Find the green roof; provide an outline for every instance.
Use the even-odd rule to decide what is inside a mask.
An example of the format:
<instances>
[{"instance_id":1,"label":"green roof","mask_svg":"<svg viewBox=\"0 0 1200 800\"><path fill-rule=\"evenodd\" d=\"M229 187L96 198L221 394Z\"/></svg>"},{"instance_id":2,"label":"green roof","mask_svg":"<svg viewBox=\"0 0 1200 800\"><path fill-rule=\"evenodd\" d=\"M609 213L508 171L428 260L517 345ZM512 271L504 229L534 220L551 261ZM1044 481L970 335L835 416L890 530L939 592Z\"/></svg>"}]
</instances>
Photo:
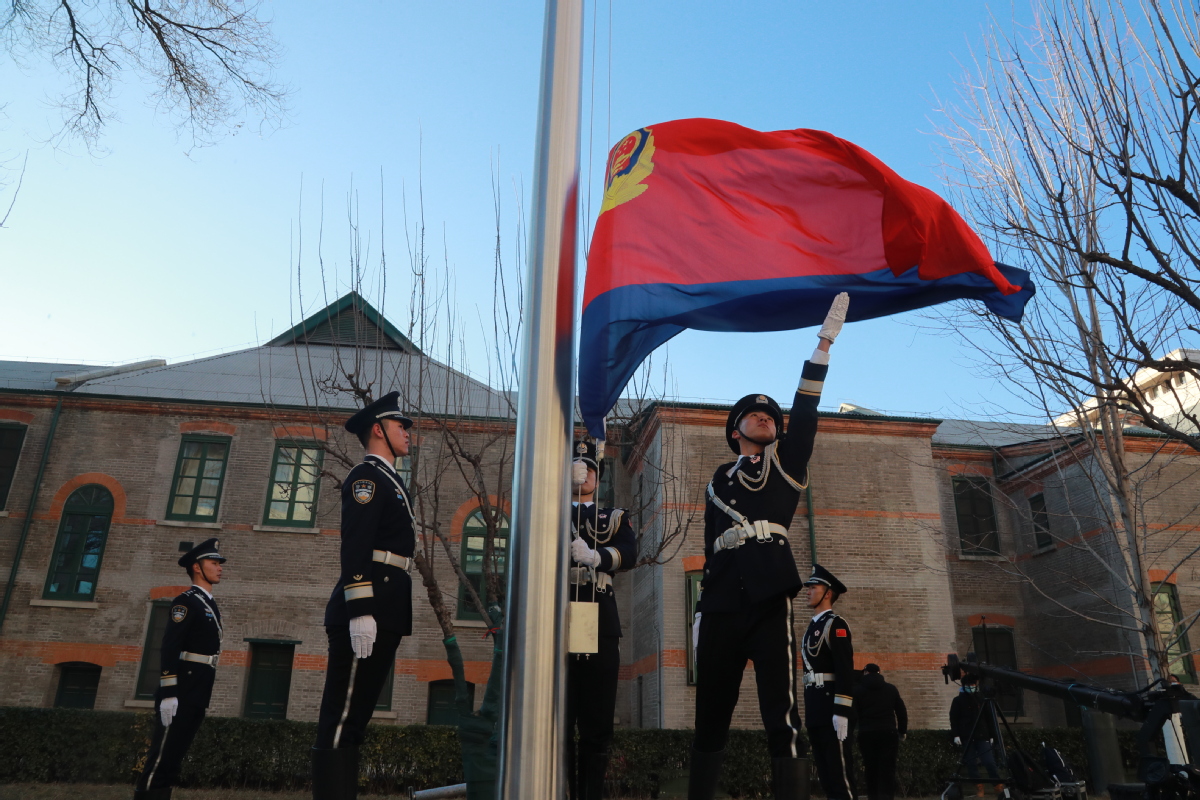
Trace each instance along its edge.
<instances>
[{"instance_id":1,"label":"green roof","mask_svg":"<svg viewBox=\"0 0 1200 800\"><path fill-rule=\"evenodd\" d=\"M312 344L338 346L358 346L376 349L398 350L407 353L420 355L420 349L371 305L368 301L355 291L351 291L333 303L310 316L289 330L268 342L267 346L279 346Z\"/></svg>"}]
</instances>

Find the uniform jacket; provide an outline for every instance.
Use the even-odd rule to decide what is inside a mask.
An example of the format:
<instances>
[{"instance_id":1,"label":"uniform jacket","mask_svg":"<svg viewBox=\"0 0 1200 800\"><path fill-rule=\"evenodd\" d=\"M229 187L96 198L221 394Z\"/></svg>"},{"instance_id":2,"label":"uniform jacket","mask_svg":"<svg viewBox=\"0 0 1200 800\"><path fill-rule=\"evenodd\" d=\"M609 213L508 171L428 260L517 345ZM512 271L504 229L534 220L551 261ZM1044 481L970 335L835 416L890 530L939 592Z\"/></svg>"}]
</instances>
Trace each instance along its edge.
<instances>
[{"instance_id":1,"label":"uniform jacket","mask_svg":"<svg viewBox=\"0 0 1200 800\"><path fill-rule=\"evenodd\" d=\"M953 699L950 710L950 723L952 735L959 737L965 743L971 739L972 730L975 726L982 704L982 699L978 692L961 690ZM980 734L975 738L991 738L988 732L988 720L982 720L976 733Z\"/></svg>"},{"instance_id":2,"label":"uniform jacket","mask_svg":"<svg viewBox=\"0 0 1200 800\"><path fill-rule=\"evenodd\" d=\"M342 485L340 576L327 605L324 621L325 626L346 626L354 616L373 615L379 629L409 636L412 630L412 582L409 574L398 566L373 561L373 550L385 551L411 558L415 551L414 519L404 483L386 461L376 456L369 455L349 472Z\"/></svg>"},{"instance_id":3,"label":"uniform jacket","mask_svg":"<svg viewBox=\"0 0 1200 800\"><path fill-rule=\"evenodd\" d=\"M846 621L829 609L810 622L801 644L801 655L806 673L833 674L833 680L826 679L821 687L810 685L804 688L806 727L831 726L834 713L851 718L854 704L853 694L854 678L852 635Z\"/></svg>"},{"instance_id":4,"label":"uniform jacket","mask_svg":"<svg viewBox=\"0 0 1200 800\"><path fill-rule=\"evenodd\" d=\"M181 653L186 652L203 656L219 655L221 648L222 631L220 611L215 601L198 587L194 586L174 598L168 614L168 620L161 647L159 699L177 697L180 703L206 709L211 699L216 670L215 666L180 659Z\"/></svg>"},{"instance_id":5,"label":"uniform jacket","mask_svg":"<svg viewBox=\"0 0 1200 800\"><path fill-rule=\"evenodd\" d=\"M599 508L594 504L574 504L571 513L572 531L578 533L587 545L597 551L602 559L596 571L612 575L621 570L630 568L636 562L636 538L624 509L610 508ZM591 582L576 586L572 584L569 588L568 600L591 601L595 598L599 600L599 635L620 637L622 633L615 596L612 590L596 592ZM572 567L578 566L572 560Z\"/></svg>"},{"instance_id":6,"label":"uniform jacket","mask_svg":"<svg viewBox=\"0 0 1200 800\"><path fill-rule=\"evenodd\" d=\"M884 680L880 673L864 673L853 691L854 703L853 708L857 718L857 727L860 732L879 731L895 731L901 735L906 734L908 723L907 710L897 688Z\"/></svg>"},{"instance_id":7,"label":"uniform jacket","mask_svg":"<svg viewBox=\"0 0 1200 800\"><path fill-rule=\"evenodd\" d=\"M828 366L804 362L801 387L796 392L786 429L760 456L743 458L720 466L711 480L710 489L722 502L752 521L767 521L790 527L803 488L807 486L808 468L817 429L817 407ZM717 537L736 523L709 498L705 510L705 566L699 610L703 612L735 612L782 594L794 597L802 585L791 548L784 537L772 533L769 543L748 539L739 547L714 553L713 544ZM736 468L732 475L728 474L735 462Z\"/></svg>"}]
</instances>

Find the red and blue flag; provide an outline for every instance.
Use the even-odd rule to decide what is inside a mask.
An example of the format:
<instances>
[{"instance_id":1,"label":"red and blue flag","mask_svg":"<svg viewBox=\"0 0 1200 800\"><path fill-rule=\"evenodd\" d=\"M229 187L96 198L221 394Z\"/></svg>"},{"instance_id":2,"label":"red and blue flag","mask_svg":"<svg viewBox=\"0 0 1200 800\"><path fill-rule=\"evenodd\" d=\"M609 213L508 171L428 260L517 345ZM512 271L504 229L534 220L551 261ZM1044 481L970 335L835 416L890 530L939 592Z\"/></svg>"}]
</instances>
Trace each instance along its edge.
<instances>
[{"instance_id":1,"label":"red and blue flag","mask_svg":"<svg viewBox=\"0 0 1200 800\"><path fill-rule=\"evenodd\" d=\"M603 203L589 250L583 303L579 367L579 402L588 433L603 439L603 420L640 364L656 348L686 328L716 331L773 331L820 325L834 296L843 291L851 294L848 321L870 319L957 299L978 299L999 316L1018 321L1034 291L1028 272L994 262L984 244L952 207L934 192L905 180L864 149L825 132L805 129L761 132L715 119L687 119L658 124L630 133L611 150L607 164Z\"/></svg>"}]
</instances>

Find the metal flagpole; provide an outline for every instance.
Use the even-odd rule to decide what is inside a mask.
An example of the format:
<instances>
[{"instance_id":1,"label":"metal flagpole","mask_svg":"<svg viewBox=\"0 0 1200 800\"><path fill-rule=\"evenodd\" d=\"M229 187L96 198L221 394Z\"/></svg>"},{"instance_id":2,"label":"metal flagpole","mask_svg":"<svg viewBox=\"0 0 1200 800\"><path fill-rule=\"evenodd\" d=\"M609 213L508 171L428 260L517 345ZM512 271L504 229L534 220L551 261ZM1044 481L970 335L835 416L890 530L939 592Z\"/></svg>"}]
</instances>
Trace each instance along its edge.
<instances>
[{"instance_id":1,"label":"metal flagpole","mask_svg":"<svg viewBox=\"0 0 1200 800\"><path fill-rule=\"evenodd\" d=\"M569 492L569 448L573 426L574 368L575 271L582 50L582 0L547 0L534 179L534 190L517 418L506 635L504 714L501 736L500 797L509 800L557 800L566 793L563 778L564 750L565 657L567 539Z\"/></svg>"}]
</instances>

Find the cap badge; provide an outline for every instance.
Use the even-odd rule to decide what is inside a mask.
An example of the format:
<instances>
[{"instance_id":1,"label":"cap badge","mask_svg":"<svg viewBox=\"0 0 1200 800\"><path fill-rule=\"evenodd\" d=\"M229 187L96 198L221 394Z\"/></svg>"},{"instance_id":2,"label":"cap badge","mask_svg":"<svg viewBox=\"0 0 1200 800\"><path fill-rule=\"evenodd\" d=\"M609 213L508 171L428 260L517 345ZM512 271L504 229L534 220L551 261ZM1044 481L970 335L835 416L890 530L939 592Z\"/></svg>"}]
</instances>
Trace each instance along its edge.
<instances>
[{"instance_id":1,"label":"cap badge","mask_svg":"<svg viewBox=\"0 0 1200 800\"><path fill-rule=\"evenodd\" d=\"M581 442L577 447L577 452L580 454L586 454L587 450L586 443Z\"/></svg>"},{"instance_id":2,"label":"cap badge","mask_svg":"<svg viewBox=\"0 0 1200 800\"><path fill-rule=\"evenodd\" d=\"M768 403L768 398L764 395L759 395L756 399L757 404L758 403L764 404Z\"/></svg>"}]
</instances>

